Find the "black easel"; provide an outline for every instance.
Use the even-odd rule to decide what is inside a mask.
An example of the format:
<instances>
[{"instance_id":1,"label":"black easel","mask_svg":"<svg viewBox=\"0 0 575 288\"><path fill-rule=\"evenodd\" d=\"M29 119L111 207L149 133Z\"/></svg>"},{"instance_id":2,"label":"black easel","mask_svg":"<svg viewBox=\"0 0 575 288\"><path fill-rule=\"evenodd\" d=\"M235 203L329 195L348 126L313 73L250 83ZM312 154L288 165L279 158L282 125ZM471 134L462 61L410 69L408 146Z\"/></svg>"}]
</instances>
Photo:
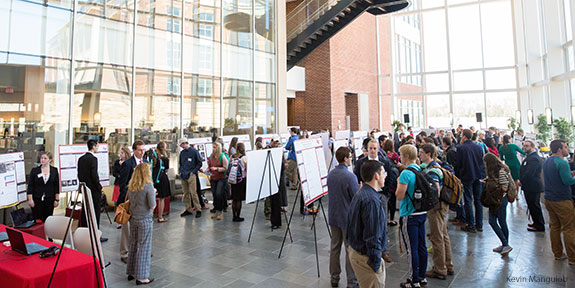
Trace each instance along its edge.
<instances>
[{"instance_id":1,"label":"black easel","mask_svg":"<svg viewBox=\"0 0 575 288\"><path fill-rule=\"evenodd\" d=\"M90 233L90 238L94 268L96 275L97 287L100 288L100 278L97 271L100 271L104 285L107 288L107 286L102 259L99 259L100 264L98 268L98 264L97 258L99 258L101 254L98 246L94 247L94 239L97 238L96 233L97 229L97 225L90 216L93 206L87 204L86 189L85 183L81 182L79 186L79 190L77 194L74 203L77 203L79 195L82 194L83 195L82 200L84 212L86 214L86 218L88 225L88 229ZM53 268L47 288L50 288L54 276L62 253L65 248L66 239L69 234L69 230L71 226L73 219L72 215L71 215L63 238L61 248L59 249L58 256Z\"/></svg>"},{"instance_id":2,"label":"black easel","mask_svg":"<svg viewBox=\"0 0 575 288\"><path fill-rule=\"evenodd\" d=\"M271 154L271 150L268 149L267 152L263 170L262 179L260 183L256 205L249 235L248 239L248 243L250 242L253 229L254 225L261 194L261 192L265 176L266 166L268 170L268 181L270 189L268 198L272 196L272 183L271 174L273 170L276 186L278 190L278 194L280 187L279 182L277 174L275 170L275 164L273 158ZM285 233L289 231L290 239L293 244L293 239L291 233L289 230L289 224ZM283 214L285 215L287 221L287 215ZM272 231L274 230L272 225ZM271 168L274 167L274 169Z\"/></svg>"},{"instance_id":3,"label":"black easel","mask_svg":"<svg viewBox=\"0 0 575 288\"><path fill-rule=\"evenodd\" d=\"M294 202L287 226L286 232L284 236L278 257L278 259L280 258L284 247L288 232L290 228L291 221L294 213L295 207L302 191L301 187L301 183L299 180L297 188L296 195ZM318 279L320 276L319 261L319 257L317 245L317 237L315 221L318 213L314 213L312 218L313 220L311 228L314 233L314 238L315 250L317 270L318 274ZM322 210L327 228L331 239L331 234L325 213L323 210L323 206L321 202L321 198L319 198L320 208ZM302 178L297 177L300 179ZM291 233L290 236L291 239Z\"/></svg>"}]
</instances>

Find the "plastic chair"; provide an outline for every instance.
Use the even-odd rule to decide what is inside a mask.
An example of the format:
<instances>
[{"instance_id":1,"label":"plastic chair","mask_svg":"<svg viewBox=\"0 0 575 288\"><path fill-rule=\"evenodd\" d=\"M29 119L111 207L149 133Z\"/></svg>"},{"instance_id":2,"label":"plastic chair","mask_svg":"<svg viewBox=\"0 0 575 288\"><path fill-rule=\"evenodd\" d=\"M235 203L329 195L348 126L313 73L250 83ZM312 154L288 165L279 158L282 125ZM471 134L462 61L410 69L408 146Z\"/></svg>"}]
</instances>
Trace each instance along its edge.
<instances>
[{"instance_id":1,"label":"plastic chair","mask_svg":"<svg viewBox=\"0 0 575 288\"><path fill-rule=\"evenodd\" d=\"M69 217L63 216L49 216L46 220L44 224L44 228L46 237L57 240L63 241L65 234L66 236L66 231L67 225L71 225L68 230L68 234L66 238L72 249L74 249L74 246L72 238L72 222ZM63 246L66 243L62 243Z\"/></svg>"},{"instance_id":2,"label":"plastic chair","mask_svg":"<svg viewBox=\"0 0 575 288\"><path fill-rule=\"evenodd\" d=\"M73 239L74 245L76 250L83 253L88 255L93 256L91 243L90 242L90 233L88 228L84 227L80 227L74 232ZM94 244L94 248L97 246L96 241L100 241L99 240L102 234L102 233L99 229L95 238Z\"/></svg>"}]
</instances>

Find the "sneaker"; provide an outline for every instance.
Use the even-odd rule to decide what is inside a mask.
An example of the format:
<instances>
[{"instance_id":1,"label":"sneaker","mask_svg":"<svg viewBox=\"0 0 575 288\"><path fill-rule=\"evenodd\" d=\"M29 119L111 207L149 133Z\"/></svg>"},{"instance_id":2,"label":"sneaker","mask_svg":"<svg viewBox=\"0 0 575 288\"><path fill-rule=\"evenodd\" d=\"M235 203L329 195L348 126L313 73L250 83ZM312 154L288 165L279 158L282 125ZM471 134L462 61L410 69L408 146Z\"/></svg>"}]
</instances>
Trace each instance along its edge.
<instances>
[{"instance_id":1,"label":"sneaker","mask_svg":"<svg viewBox=\"0 0 575 288\"><path fill-rule=\"evenodd\" d=\"M495 248L494 247L492 251L497 253L501 253L503 248L503 246L499 246Z\"/></svg>"},{"instance_id":2,"label":"sneaker","mask_svg":"<svg viewBox=\"0 0 575 288\"><path fill-rule=\"evenodd\" d=\"M555 257L555 260L563 260L567 259L567 256L564 254L563 254L559 257Z\"/></svg>"},{"instance_id":3,"label":"sneaker","mask_svg":"<svg viewBox=\"0 0 575 288\"><path fill-rule=\"evenodd\" d=\"M507 256L505 255L509 254L512 250L513 248L510 246L505 246L502 248L501 255Z\"/></svg>"},{"instance_id":4,"label":"sneaker","mask_svg":"<svg viewBox=\"0 0 575 288\"><path fill-rule=\"evenodd\" d=\"M400 287L405 288L419 288L421 287L420 283L411 283L413 282L409 279L408 279L404 282L400 283Z\"/></svg>"},{"instance_id":5,"label":"sneaker","mask_svg":"<svg viewBox=\"0 0 575 288\"><path fill-rule=\"evenodd\" d=\"M461 228L461 230L467 232L472 233L476 233L477 231L475 227L468 225L466 226Z\"/></svg>"},{"instance_id":6,"label":"sneaker","mask_svg":"<svg viewBox=\"0 0 575 288\"><path fill-rule=\"evenodd\" d=\"M383 260L388 263L392 263L392 259L390 255L390 254L383 252L382 255Z\"/></svg>"},{"instance_id":7,"label":"sneaker","mask_svg":"<svg viewBox=\"0 0 575 288\"><path fill-rule=\"evenodd\" d=\"M420 286L427 286L428 283L426 278L422 278L424 279L420 280Z\"/></svg>"},{"instance_id":8,"label":"sneaker","mask_svg":"<svg viewBox=\"0 0 575 288\"><path fill-rule=\"evenodd\" d=\"M196 218L200 218L201 216L201 211L197 211L195 217Z\"/></svg>"}]
</instances>

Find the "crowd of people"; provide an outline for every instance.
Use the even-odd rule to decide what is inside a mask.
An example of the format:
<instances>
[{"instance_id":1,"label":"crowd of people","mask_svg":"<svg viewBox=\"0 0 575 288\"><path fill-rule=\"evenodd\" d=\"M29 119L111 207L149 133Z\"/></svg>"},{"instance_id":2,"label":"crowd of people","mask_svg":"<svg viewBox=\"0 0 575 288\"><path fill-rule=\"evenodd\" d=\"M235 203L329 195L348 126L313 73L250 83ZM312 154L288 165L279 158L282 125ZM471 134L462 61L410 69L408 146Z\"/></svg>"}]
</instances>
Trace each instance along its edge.
<instances>
[{"instance_id":1,"label":"crowd of people","mask_svg":"<svg viewBox=\"0 0 575 288\"><path fill-rule=\"evenodd\" d=\"M491 250L505 257L513 250L507 223L508 204L519 200L519 190L523 193L532 222L525 228L532 232L545 232L545 222L541 206L540 194L544 192L544 203L548 211L551 247L556 260L568 259L569 265L575 265L575 185L575 164L564 159L570 155L568 144L562 140L555 140L550 143L551 156L544 160L539 154L536 141L525 138L522 130L515 132L522 143L522 147L511 142L511 135L502 135L493 127L486 131L458 128L448 132L441 130L428 136L425 131L413 136L400 125L393 138L383 134L376 140L371 133L363 143L362 152L357 161L352 149L340 147L335 153L339 165L328 174L329 208L329 223L333 232L330 253L330 270L332 287L338 287L341 271L339 260L342 244L346 251L347 287L385 287L385 267L383 263L392 261L387 252L387 226L394 225L395 200L399 201L400 246L407 252L410 268L408 278L401 282L401 287L421 287L427 285L427 278L445 279L454 273L451 243L447 228L448 224L459 226L464 233L483 233L483 210L487 208L489 224L502 244ZM428 269L428 250L426 236L431 241L433 266ZM454 217L448 216L450 210L454 211ZM346 168L354 165L353 173ZM426 221L430 229L426 233Z\"/></svg>"},{"instance_id":2,"label":"crowd of people","mask_svg":"<svg viewBox=\"0 0 575 288\"><path fill-rule=\"evenodd\" d=\"M427 285L427 278L445 279L454 273L450 238L447 229L447 224L461 226L461 231L468 233L483 232L483 210L487 207L489 224L502 244L492 250L506 257L513 249L507 223L507 206L520 198L517 190L522 190L532 222L526 229L532 232L544 232L546 227L539 196L544 192L544 202L548 212L552 252L556 260L568 259L568 264L575 265L575 161L568 162L564 159L570 155L568 144L561 139L550 142L551 156L544 160L540 157L536 141L522 138L522 148L511 142L511 135L502 135L493 127L486 131L458 128L450 131L440 130L429 135L425 132L414 135L400 125L394 135L383 134L376 139L372 130L362 144L362 155L357 155L349 147L341 147L332 153L338 164L329 173L327 180L329 195L328 221L332 233L329 268L332 287L338 287L341 273L340 256L343 246L346 254L345 268L348 287L383 287L385 280L385 262L392 262L386 234L389 226L400 225L400 245L409 255L410 273L400 287L419 287ZM112 169L115 180L113 200L117 206L129 200L131 219L121 226L120 258L127 266L128 280L136 279L138 285L151 283L150 266L154 210L158 206L157 223L169 221L164 215L164 200L172 194L167 173L170 157L166 143L160 141L154 149L146 151L144 142L136 140L130 148L122 147ZM231 204L232 222L242 222L242 202L246 200L247 164L245 144L234 137L226 148L221 137L213 137L212 152L207 158L207 169L202 170L202 155L184 138L179 140L178 174L182 184L185 209L179 216L195 215L199 219L203 210L210 209L213 220L220 221ZM50 165L53 155L45 153L40 157L41 165L31 171L28 183L28 200L35 218L44 221L59 203L58 170ZM282 159L279 192L265 199L264 214L274 230L282 227L281 214L287 211L287 189L296 190L299 183L294 142L309 136L292 127L286 144L287 156ZM89 151L78 160L78 179L89 187L94 199L101 199L102 188L98 180L97 161L98 142L90 139L87 144ZM213 198L213 209L208 207L200 188L199 172L208 175ZM281 139L275 137L266 145L260 137L255 142L255 149L282 148ZM427 236L433 248L433 266L428 269ZM305 207L302 200L299 207L302 214L317 213L317 208ZM99 228L100 201L93 201ZM454 217L447 218L450 210L454 212ZM81 226L88 225L83 216ZM394 218L399 209L399 220ZM430 229L426 234L426 221Z\"/></svg>"}]
</instances>

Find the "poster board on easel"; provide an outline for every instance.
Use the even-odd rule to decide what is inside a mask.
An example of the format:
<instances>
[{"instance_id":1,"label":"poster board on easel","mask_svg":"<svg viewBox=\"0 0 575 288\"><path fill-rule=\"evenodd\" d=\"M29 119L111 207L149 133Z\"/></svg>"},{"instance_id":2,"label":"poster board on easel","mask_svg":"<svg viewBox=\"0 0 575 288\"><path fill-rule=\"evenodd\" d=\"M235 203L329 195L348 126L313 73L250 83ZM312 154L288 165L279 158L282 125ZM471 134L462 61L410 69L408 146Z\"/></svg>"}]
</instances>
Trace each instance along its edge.
<instances>
[{"instance_id":1,"label":"poster board on easel","mask_svg":"<svg viewBox=\"0 0 575 288\"><path fill-rule=\"evenodd\" d=\"M229 135L223 136L221 137L224 143L224 147L222 147L222 151L227 151L227 150L232 139L232 138L237 137L238 139L238 143L244 143L246 150L247 151L251 151L252 147L249 135L245 134L246 135Z\"/></svg>"},{"instance_id":2,"label":"poster board on easel","mask_svg":"<svg viewBox=\"0 0 575 288\"><path fill-rule=\"evenodd\" d=\"M356 159L357 159L363 154L362 151L363 140L368 137L367 136L367 131L353 131L352 134L352 143Z\"/></svg>"},{"instance_id":3,"label":"poster board on easel","mask_svg":"<svg viewBox=\"0 0 575 288\"><path fill-rule=\"evenodd\" d=\"M202 138L189 138L188 143L195 148L199 152L202 163L202 168L201 166L202 171L207 171L208 167L208 163L207 160L209 156L213 152L212 139L209 137L204 137ZM201 180L206 178L200 176L200 189L202 190L207 189L207 180Z\"/></svg>"},{"instance_id":4,"label":"poster board on easel","mask_svg":"<svg viewBox=\"0 0 575 288\"><path fill-rule=\"evenodd\" d=\"M61 192L77 191L79 186L79 181L77 177L77 167L78 159L88 152L87 144L75 144L73 145L59 145L58 150L59 163L60 165L59 169L61 188ZM109 157L108 148L108 144L100 143L98 145L98 151L95 155L98 160L98 173L100 184L104 187L110 186Z\"/></svg>"},{"instance_id":5,"label":"poster board on easel","mask_svg":"<svg viewBox=\"0 0 575 288\"><path fill-rule=\"evenodd\" d=\"M327 177L328 171L326 167L324 153L321 138L314 138L310 139L304 139L295 141L294 144L300 179L303 199L306 206L310 205L312 203L328 193L327 184Z\"/></svg>"},{"instance_id":6,"label":"poster board on easel","mask_svg":"<svg viewBox=\"0 0 575 288\"><path fill-rule=\"evenodd\" d=\"M14 153L0 154L0 209L7 208L19 204L19 202L26 200L26 176L24 158L23 152L18 152Z\"/></svg>"},{"instance_id":7,"label":"poster board on easel","mask_svg":"<svg viewBox=\"0 0 575 288\"><path fill-rule=\"evenodd\" d=\"M249 169L247 169L246 181L247 181L245 204L254 202L278 193L277 184L280 179L281 171L283 148L279 147L279 148L256 150L246 152L246 164ZM271 154L271 161L268 161L267 165L271 165L271 169L265 168L268 152L268 150Z\"/></svg>"}]
</instances>

